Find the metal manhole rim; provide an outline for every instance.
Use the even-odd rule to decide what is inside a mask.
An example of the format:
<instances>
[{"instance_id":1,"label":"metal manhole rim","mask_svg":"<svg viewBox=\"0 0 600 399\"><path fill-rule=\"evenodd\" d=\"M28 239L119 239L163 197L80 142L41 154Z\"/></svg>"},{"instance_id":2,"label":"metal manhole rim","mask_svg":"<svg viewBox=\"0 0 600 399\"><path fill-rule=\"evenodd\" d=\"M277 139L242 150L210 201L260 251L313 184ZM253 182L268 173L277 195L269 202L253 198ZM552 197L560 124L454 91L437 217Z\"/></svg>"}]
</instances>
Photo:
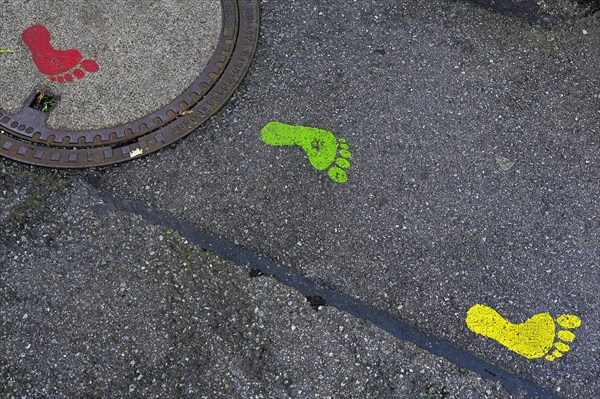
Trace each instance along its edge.
<instances>
[{"instance_id":1,"label":"metal manhole rim","mask_svg":"<svg viewBox=\"0 0 600 399\"><path fill-rule=\"evenodd\" d=\"M36 94L31 97L19 113L11 115L0 109L0 155L19 162L45 167L67 169L78 169L116 164L154 152L190 134L226 104L242 81L248 71L258 43L259 18L258 0L222 0L222 27L217 46L209 62L200 75L186 90L163 108L137 120L109 128L84 131L54 130L47 127L45 123L48 115L29 107Z\"/></svg>"}]
</instances>

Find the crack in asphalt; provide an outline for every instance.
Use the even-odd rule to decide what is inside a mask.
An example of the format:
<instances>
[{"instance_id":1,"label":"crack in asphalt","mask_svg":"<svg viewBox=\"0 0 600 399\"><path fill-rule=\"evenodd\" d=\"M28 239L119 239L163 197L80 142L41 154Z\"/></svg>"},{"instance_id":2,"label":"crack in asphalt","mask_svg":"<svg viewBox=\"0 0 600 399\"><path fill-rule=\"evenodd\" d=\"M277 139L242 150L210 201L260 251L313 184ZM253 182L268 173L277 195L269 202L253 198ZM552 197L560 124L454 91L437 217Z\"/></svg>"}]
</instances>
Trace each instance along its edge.
<instances>
[{"instance_id":1,"label":"crack in asphalt","mask_svg":"<svg viewBox=\"0 0 600 399\"><path fill-rule=\"evenodd\" d=\"M101 178L90 171L86 176L86 180L96 191L103 203L94 206L94 212L99 215L104 215L114 212L122 212L135 214L141 217L148 223L165 227L177 231L190 242L228 261L248 266L256 276L267 275L298 291L307 298L318 298L319 305L323 303L339 310L368 321L399 339L410 342L433 354L444 358L460 367L476 372L487 380L500 382L507 391L516 398L524 394L526 398L534 398L563 399L563 397L536 384L500 368L442 339L418 330L405 322L369 305L364 302L344 293L320 286L315 282L263 256L257 254L229 240L214 236L200 230L190 223L178 219L167 212L149 207L139 202L119 198L104 189Z\"/></svg>"}]
</instances>

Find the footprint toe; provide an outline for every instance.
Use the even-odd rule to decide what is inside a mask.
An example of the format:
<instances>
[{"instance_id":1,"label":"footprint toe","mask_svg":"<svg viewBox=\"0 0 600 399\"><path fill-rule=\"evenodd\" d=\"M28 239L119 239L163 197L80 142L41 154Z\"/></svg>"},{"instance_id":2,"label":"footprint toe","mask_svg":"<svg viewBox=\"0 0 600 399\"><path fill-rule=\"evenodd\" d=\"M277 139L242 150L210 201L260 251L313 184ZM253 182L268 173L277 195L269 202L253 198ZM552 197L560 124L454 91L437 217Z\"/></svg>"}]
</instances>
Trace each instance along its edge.
<instances>
[{"instance_id":1,"label":"footprint toe","mask_svg":"<svg viewBox=\"0 0 600 399\"><path fill-rule=\"evenodd\" d=\"M569 331L566 331L562 330L564 331L559 331L557 335L563 341L570 342L574 340L576 336L575 335L575 334Z\"/></svg>"},{"instance_id":2,"label":"footprint toe","mask_svg":"<svg viewBox=\"0 0 600 399\"><path fill-rule=\"evenodd\" d=\"M557 350L554 350L553 352L545 357L545 359L549 361L553 361L563 356L563 353Z\"/></svg>"},{"instance_id":3,"label":"footprint toe","mask_svg":"<svg viewBox=\"0 0 600 399\"><path fill-rule=\"evenodd\" d=\"M339 167L343 169L347 169L350 168L351 165L349 161L343 158L338 158L336 161L336 163Z\"/></svg>"},{"instance_id":4,"label":"footprint toe","mask_svg":"<svg viewBox=\"0 0 600 399\"><path fill-rule=\"evenodd\" d=\"M573 332L564 330L562 330L557 332L556 336L562 341L566 341L564 342L555 342L554 345L555 349L544 358L549 361L553 361L563 356L567 352L571 351L571 346L566 343L565 342L570 342L574 340L576 336ZM581 321L578 316L572 315L563 315L556 318L556 323L560 326L564 328L577 328L581 325Z\"/></svg>"},{"instance_id":5,"label":"footprint toe","mask_svg":"<svg viewBox=\"0 0 600 399\"><path fill-rule=\"evenodd\" d=\"M85 75L85 73L80 69L78 68L73 71L73 75L78 79L82 79Z\"/></svg>"},{"instance_id":6,"label":"footprint toe","mask_svg":"<svg viewBox=\"0 0 600 399\"><path fill-rule=\"evenodd\" d=\"M344 170L338 167L334 166L335 167L331 167L328 171L330 178L336 182L341 183L345 183L348 179L348 177Z\"/></svg>"},{"instance_id":7,"label":"footprint toe","mask_svg":"<svg viewBox=\"0 0 600 399\"><path fill-rule=\"evenodd\" d=\"M568 328L576 328L580 327L581 323L581 322L580 318L574 315L570 315L568 314L566 315L562 315L557 318L557 322L561 327Z\"/></svg>"},{"instance_id":8,"label":"footprint toe","mask_svg":"<svg viewBox=\"0 0 600 399\"><path fill-rule=\"evenodd\" d=\"M350 158L352 157L352 153L350 151L346 150L341 150L340 152L340 156L341 155L345 158Z\"/></svg>"},{"instance_id":9,"label":"footprint toe","mask_svg":"<svg viewBox=\"0 0 600 399\"><path fill-rule=\"evenodd\" d=\"M570 346L562 342L556 342L555 345L556 349L564 353L564 352L568 352L571 349Z\"/></svg>"},{"instance_id":10,"label":"footprint toe","mask_svg":"<svg viewBox=\"0 0 600 399\"><path fill-rule=\"evenodd\" d=\"M85 74L84 70L88 72L94 72L98 70L98 65L95 61L91 60L85 60L80 63L79 67L76 68L68 73L63 74L65 75L54 76L50 76L50 80L53 82L57 81L61 83L66 82L72 82L76 79L80 79L84 78Z\"/></svg>"},{"instance_id":11,"label":"footprint toe","mask_svg":"<svg viewBox=\"0 0 600 399\"><path fill-rule=\"evenodd\" d=\"M86 59L86 60L81 61L80 66L86 71L91 73L96 72L99 70L99 66L96 61L90 59Z\"/></svg>"}]
</instances>

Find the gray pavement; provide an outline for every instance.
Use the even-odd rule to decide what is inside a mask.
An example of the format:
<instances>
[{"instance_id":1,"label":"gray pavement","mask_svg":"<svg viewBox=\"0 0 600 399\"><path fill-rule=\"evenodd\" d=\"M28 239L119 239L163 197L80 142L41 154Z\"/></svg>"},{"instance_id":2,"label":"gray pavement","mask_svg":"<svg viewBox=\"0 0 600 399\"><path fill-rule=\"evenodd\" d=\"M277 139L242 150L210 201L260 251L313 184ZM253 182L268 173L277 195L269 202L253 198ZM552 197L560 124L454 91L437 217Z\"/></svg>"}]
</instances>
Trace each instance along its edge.
<instances>
[{"instance_id":1,"label":"gray pavement","mask_svg":"<svg viewBox=\"0 0 600 399\"><path fill-rule=\"evenodd\" d=\"M19 111L26 99L43 86L61 95L61 101L50 115L47 125L52 128L70 130L102 128L126 123L145 116L169 103L186 89L201 73L215 49L221 27L221 6L219 0L188 1L184 3L177 1L96 1L91 4L71 0L61 1L60 6L52 8L45 0L10 1L2 6L2 23L0 27L3 48L13 49L16 53L0 58L1 78L0 107L12 113ZM26 46L21 39L21 34L26 28L39 23L47 27L51 36L51 44L60 50L77 49L85 59L94 59L101 68L89 78L85 77L74 84L51 83L41 78Z\"/></svg>"},{"instance_id":2,"label":"gray pavement","mask_svg":"<svg viewBox=\"0 0 600 399\"><path fill-rule=\"evenodd\" d=\"M178 232L151 223L130 212L108 208L102 193L79 176L39 176L35 170L25 173L14 165L3 165L4 186L19 187L17 175L26 175L33 190L24 189L14 194L12 202L20 204L3 217L3 268L0 274L1 326L0 396L4 398L237 398L326 398L351 397L506 398L506 391L498 385L393 337L373 325L328 307L315 311L298 291L276 282L272 277L258 277L246 266L226 262L192 244Z\"/></svg>"},{"instance_id":3,"label":"gray pavement","mask_svg":"<svg viewBox=\"0 0 600 399\"><path fill-rule=\"evenodd\" d=\"M502 387L328 305L316 312L299 292L268 277L250 278L247 266L222 260L183 238L185 232L162 227L135 212L108 206L105 192L124 201L134 201L268 258L326 289L346 294L545 390L567 398L594 398L600 395L598 261L598 91L595 85L598 70L600 26L589 8L555 0L528 11L496 10L455 1L399 2L391 0L327 3L309 0L298 4L261 1L261 38L251 72L229 106L187 139L158 153L117 167L94 171L93 185L83 172L59 173L2 161L2 257L0 279L1 394L25 397L196 397L511 397ZM578 315L583 321L569 352L553 362L527 359L466 328L466 312L476 303L490 305L516 324L538 313ZM320 127L348 140L353 155L347 184L338 184L312 168L300 148L269 147L259 139L262 126L273 120L290 124Z\"/></svg>"}]
</instances>

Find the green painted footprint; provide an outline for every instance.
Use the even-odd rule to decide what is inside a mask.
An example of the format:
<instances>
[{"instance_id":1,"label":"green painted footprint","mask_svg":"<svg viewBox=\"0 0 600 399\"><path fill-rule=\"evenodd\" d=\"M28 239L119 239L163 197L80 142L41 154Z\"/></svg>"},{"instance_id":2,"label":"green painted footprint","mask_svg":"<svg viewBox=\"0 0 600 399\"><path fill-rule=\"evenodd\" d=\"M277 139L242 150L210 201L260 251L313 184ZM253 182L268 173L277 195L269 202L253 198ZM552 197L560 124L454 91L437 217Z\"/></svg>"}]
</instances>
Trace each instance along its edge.
<instances>
[{"instance_id":1,"label":"green painted footprint","mask_svg":"<svg viewBox=\"0 0 600 399\"><path fill-rule=\"evenodd\" d=\"M348 145L344 139L338 139L330 132L322 129L300 126L294 126L288 125L278 122L270 122L262 129L261 134L262 140L267 144L275 146L288 146L297 145L304 149L312 166L318 170L324 170L328 168L328 174L331 179L339 183L345 183L348 179L345 169L349 169L351 165L348 159L352 156Z\"/></svg>"}]
</instances>

